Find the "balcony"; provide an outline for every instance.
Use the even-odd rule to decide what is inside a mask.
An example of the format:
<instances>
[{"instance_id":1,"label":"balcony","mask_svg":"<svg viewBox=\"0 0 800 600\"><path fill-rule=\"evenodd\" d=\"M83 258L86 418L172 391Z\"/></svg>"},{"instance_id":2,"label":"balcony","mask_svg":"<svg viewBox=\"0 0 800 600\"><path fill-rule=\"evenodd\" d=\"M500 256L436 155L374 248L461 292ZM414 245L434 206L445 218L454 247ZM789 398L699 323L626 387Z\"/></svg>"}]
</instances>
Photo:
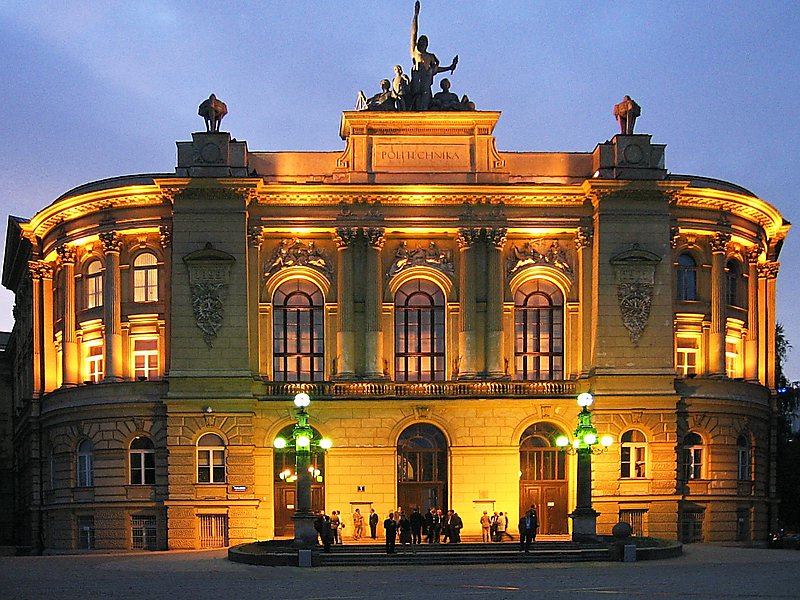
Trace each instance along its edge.
<instances>
[{"instance_id":1,"label":"balcony","mask_svg":"<svg viewBox=\"0 0 800 600\"><path fill-rule=\"evenodd\" d=\"M357 381L337 382L284 382L264 381L266 389L262 399L285 399L303 391L316 399L369 398L407 398L412 399L453 398L490 398L573 397L576 393L576 385L574 381L503 381L457 381L423 382Z\"/></svg>"}]
</instances>

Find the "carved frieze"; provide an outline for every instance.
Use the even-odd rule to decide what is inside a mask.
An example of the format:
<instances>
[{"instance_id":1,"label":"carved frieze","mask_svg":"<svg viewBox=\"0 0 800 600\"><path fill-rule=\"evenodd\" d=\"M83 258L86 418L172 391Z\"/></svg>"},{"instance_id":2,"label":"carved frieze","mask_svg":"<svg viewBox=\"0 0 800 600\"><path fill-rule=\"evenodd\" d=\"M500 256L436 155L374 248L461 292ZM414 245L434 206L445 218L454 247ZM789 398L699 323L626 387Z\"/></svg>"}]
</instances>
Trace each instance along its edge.
<instances>
[{"instance_id":1,"label":"carved frieze","mask_svg":"<svg viewBox=\"0 0 800 600\"><path fill-rule=\"evenodd\" d=\"M623 324L628 331L633 345L637 344L646 327L649 317L652 301L655 277L655 270L661 259L658 255L639 248L635 243L632 249L614 256L610 261L614 270L617 287L617 295Z\"/></svg>"},{"instance_id":2,"label":"carved frieze","mask_svg":"<svg viewBox=\"0 0 800 600\"><path fill-rule=\"evenodd\" d=\"M395 257L387 273L387 279L406 269L415 266L426 266L439 270L451 277L455 274L452 259L450 252L438 248L435 241L431 241L426 248L418 247L411 249L406 241L402 241L395 252Z\"/></svg>"},{"instance_id":3,"label":"carved frieze","mask_svg":"<svg viewBox=\"0 0 800 600\"><path fill-rule=\"evenodd\" d=\"M311 268L323 273L326 277L331 278L333 274L333 266L322 249L318 248L314 241L305 242L297 238L281 240L268 262L265 271L265 278L282 269L295 266L301 266Z\"/></svg>"},{"instance_id":4,"label":"carved frieze","mask_svg":"<svg viewBox=\"0 0 800 600\"><path fill-rule=\"evenodd\" d=\"M511 254L506 261L506 275L509 280L521 270L535 266L549 266L561 271L571 279L573 275L573 268L564 249L560 245L558 240L537 239L524 242L521 246L514 244L511 250Z\"/></svg>"},{"instance_id":5,"label":"carved frieze","mask_svg":"<svg viewBox=\"0 0 800 600\"><path fill-rule=\"evenodd\" d=\"M213 347L213 342L222 324L224 316L224 304L226 299L231 269L236 259L229 254L213 248L211 244L207 243L204 249L196 251L184 256L183 260L188 269L193 313L197 327L202 331L204 340L209 348Z\"/></svg>"}]
</instances>

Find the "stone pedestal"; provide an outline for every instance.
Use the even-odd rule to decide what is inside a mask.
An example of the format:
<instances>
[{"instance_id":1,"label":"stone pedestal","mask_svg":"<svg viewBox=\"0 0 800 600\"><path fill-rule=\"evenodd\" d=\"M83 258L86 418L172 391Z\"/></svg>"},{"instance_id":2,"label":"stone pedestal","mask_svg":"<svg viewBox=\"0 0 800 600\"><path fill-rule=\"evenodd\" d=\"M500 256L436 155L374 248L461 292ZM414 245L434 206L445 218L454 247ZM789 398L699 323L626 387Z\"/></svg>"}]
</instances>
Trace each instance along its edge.
<instances>
[{"instance_id":1,"label":"stone pedestal","mask_svg":"<svg viewBox=\"0 0 800 600\"><path fill-rule=\"evenodd\" d=\"M595 542L599 539L596 533L596 521L600 513L591 508L578 508L569 515L573 522L572 533L572 540L575 542Z\"/></svg>"}]
</instances>

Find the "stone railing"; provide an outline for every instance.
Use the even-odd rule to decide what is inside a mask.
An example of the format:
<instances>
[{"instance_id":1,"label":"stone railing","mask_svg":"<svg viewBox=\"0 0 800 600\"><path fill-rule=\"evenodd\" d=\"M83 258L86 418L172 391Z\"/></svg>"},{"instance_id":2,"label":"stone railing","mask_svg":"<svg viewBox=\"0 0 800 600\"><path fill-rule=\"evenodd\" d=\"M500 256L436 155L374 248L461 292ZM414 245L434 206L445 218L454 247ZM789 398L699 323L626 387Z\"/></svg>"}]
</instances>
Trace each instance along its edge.
<instances>
[{"instance_id":1,"label":"stone railing","mask_svg":"<svg viewBox=\"0 0 800 600\"><path fill-rule=\"evenodd\" d=\"M350 381L344 382L283 382L265 381L266 391L264 399L281 398L289 398L302 391L317 399L330 398L453 398L475 397L482 398L563 396L574 396L576 392L576 384L572 381L453 381L431 382Z\"/></svg>"}]
</instances>

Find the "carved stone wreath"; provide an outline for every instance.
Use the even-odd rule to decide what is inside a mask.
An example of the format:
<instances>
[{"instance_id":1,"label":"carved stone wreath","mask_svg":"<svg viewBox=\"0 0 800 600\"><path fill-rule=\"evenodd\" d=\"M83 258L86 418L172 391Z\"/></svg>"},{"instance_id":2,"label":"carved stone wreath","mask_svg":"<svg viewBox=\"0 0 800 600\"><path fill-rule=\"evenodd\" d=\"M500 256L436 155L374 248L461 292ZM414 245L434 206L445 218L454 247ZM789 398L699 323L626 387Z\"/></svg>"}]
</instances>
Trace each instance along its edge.
<instances>
[{"instance_id":1,"label":"carved stone wreath","mask_svg":"<svg viewBox=\"0 0 800 600\"><path fill-rule=\"evenodd\" d=\"M204 249L187 254L183 259L188 268L193 316L197 327L202 331L204 340L209 348L213 347L213 342L223 322L225 295L229 281L231 268L235 262L235 258L229 254L213 248L208 242Z\"/></svg>"},{"instance_id":2,"label":"carved stone wreath","mask_svg":"<svg viewBox=\"0 0 800 600\"><path fill-rule=\"evenodd\" d=\"M639 248L638 244L634 244L632 248L613 257L610 261L614 269L617 286L617 295L623 324L628 331L633 344L637 345L646 327L650 313L653 295L656 265L661 261L661 257L651 252Z\"/></svg>"}]
</instances>

